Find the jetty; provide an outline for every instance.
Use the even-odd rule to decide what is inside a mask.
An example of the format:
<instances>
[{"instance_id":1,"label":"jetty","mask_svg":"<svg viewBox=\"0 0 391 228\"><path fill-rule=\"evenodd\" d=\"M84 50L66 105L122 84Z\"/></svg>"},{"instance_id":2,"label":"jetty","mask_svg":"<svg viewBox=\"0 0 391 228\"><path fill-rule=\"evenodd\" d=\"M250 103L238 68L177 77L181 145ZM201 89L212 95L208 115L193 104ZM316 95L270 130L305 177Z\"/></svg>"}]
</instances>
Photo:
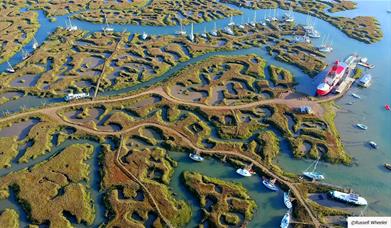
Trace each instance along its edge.
<instances>
[{"instance_id":1,"label":"jetty","mask_svg":"<svg viewBox=\"0 0 391 228\"><path fill-rule=\"evenodd\" d=\"M354 55L350 55L345 61L348 65L348 68L345 74L343 79L339 84L334 91L334 93L339 94L345 94L353 84L356 80L356 79L352 77L353 73L356 69L357 67L358 57Z\"/></svg>"}]
</instances>

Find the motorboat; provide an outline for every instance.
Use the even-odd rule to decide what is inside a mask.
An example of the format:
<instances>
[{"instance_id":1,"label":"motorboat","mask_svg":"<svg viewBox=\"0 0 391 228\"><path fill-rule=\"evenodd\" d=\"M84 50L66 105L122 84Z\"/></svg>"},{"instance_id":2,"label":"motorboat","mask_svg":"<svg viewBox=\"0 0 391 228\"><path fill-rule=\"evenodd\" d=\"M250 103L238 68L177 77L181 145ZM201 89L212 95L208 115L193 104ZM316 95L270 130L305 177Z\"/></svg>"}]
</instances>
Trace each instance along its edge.
<instances>
[{"instance_id":1,"label":"motorboat","mask_svg":"<svg viewBox=\"0 0 391 228\"><path fill-rule=\"evenodd\" d=\"M375 149L379 148L378 147L377 143L373 141L370 141L368 142L371 147Z\"/></svg>"},{"instance_id":2,"label":"motorboat","mask_svg":"<svg viewBox=\"0 0 391 228\"><path fill-rule=\"evenodd\" d=\"M253 175L254 173L251 169L241 168L239 169L237 169L236 172L237 173L242 176L249 177Z\"/></svg>"},{"instance_id":3,"label":"motorboat","mask_svg":"<svg viewBox=\"0 0 391 228\"><path fill-rule=\"evenodd\" d=\"M281 221L280 228L287 228L289 227L290 219L290 214L288 210L284 216Z\"/></svg>"},{"instance_id":4,"label":"motorboat","mask_svg":"<svg viewBox=\"0 0 391 228\"><path fill-rule=\"evenodd\" d=\"M329 192L329 194L332 198L348 203L349 203L360 206L364 206L368 204L366 199L362 197L361 198L358 194L350 193L346 193L338 191L333 191Z\"/></svg>"},{"instance_id":5,"label":"motorboat","mask_svg":"<svg viewBox=\"0 0 391 228\"><path fill-rule=\"evenodd\" d=\"M228 24L228 26L234 26L235 24L234 19L233 21L233 16L231 16L230 21Z\"/></svg>"},{"instance_id":6,"label":"motorboat","mask_svg":"<svg viewBox=\"0 0 391 228\"><path fill-rule=\"evenodd\" d=\"M32 47L34 50L38 48L39 45L37 39L36 41L35 37L33 37L33 42Z\"/></svg>"},{"instance_id":7,"label":"motorboat","mask_svg":"<svg viewBox=\"0 0 391 228\"><path fill-rule=\"evenodd\" d=\"M390 112L391 108L389 104L387 104L386 103L385 108L388 112L389 110Z\"/></svg>"},{"instance_id":8,"label":"motorboat","mask_svg":"<svg viewBox=\"0 0 391 228\"><path fill-rule=\"evenodd\" d=\"M361 99L361 95L360 97L358 94L354 93L350 94L355 98L357 99Z\"/></svg>"},{"instance_id":9,"label":"motorboat","mask_svg":"<svg viewBox=\"0 0 391 228\"><path fill-rule=\"evenodd\" d=\"M370 86L371 84L372 77L371 74L367 74L369 73L365 74L358 80L358 85L359 85L366 88Z\"/></svg>"},{"instance_id":10,"label":"motorboat","mask_svg":"<svg viewBox=\"0 0 391 228\"><path fill-rule=\"evenodd\" d=\"M366 125L359 123L355 125L357 126L357 127L363 130L367 130L368 128Z\"/></svg>"},{"instance_id":11,"label":"motorboat","mask_svg":"<svg viewBox=\"0 0 391 228\"><path fill-rule=\"evenodd\" d=\"M290 192L284 192L284 196L283 200L284 198L284 203L287 208L290 209L292 208L292 205L289 195Z\"/></svg>"},{"instance_id":12,"label":"motorboat","mask_svg":"<svg viewBox=\"0 0 391 228\"><path fill-rule=\"evenodd\" d=\"M191 153L189 154L189 158L190 158L195 161L200 162L204 161L204 158L202 157L196 152L197 153Z\"/></svg>"},{"instance_id":13,"label":"motorboat","mask_svg":"<svg viewBox=\"0 0 391 228\"><path fill-rule=\"evenodd\" d=\"M223 31L226 33L230 35L234 35L234 33L232 29L231 28L227 26L228 27L225 27Z\"/></svg>"},{"instance_id":14,"label":"motorboat","mask_svg":"<svg viewBox=\"0 0 391 228\"><path fill-rule=\"evenodd\" d=\"M278 191L278 189L276 185L275 184L276 179L275 181L275 179L271 180L268 180L266 179L262 181L263 185L267 188L273 191Z\"/></svg>"},{"instance_id":15,"label":"motorboat","mask_svg":"<svg viewBox=\"0 0 391 228\"><path fill-rule=\"evenodd\" d=\"M391 170L391 164L387 163L385 163L384 166L386 168L389 170Z\"/></svg>"},{"instance_id":16,"label":"motorboat","mask_svg":"<svg viewBox=\"0 0 391 228\"><path fill-rule=\"evenodd\" d=\"M317 160L310 165L307 169L302 172L303 176L304 176L312 180L317 180L315 181L323 180L325 179L324 175L319 172L316 172L317 167L319 160L318 158ZM307 171L312 167L313 167L311 171Z\"/></svg>"}]
</instances>

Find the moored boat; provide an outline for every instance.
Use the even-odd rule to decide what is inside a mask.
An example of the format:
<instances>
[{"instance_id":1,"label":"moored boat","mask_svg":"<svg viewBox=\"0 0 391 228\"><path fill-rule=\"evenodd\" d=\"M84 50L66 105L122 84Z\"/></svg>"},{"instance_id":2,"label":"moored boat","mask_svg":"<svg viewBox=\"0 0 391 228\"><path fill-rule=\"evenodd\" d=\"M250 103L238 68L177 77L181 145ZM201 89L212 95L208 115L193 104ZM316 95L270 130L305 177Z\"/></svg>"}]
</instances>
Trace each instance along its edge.
<instances>
[{"instance_id":1,"label":"moored boat","mask_svg":"<svg viewBox=\"0 0 391 228\"><path fill-rule=\"evenodd\" d=\"M390 112L391 108L389 104L387 104L386 103L385 108L388 112L389 110Z\"/></svg>"},{"instance_id":2,"label":"moored boat","mask_svg":"<svg viewBox=\"0 0 391 228\"><path fill-rule=\"evenodd\" d=\"M359 94L353 93L351 94L354 98L361 99L361 96L357 95Z\"/></svg>"},{"instance_id":3,"label":"moored boat","mask_svg":"<svg viewBox=\"0 0 391 228\"><path fill-rule=\"evenodd\" d=\"M8 68L5 70L9 73L14 73L15 71L15 70L9 62L7 60Z\"/></svg>"},{"instance_id":4,"label":"moored boat","mask_svg":"<svg viewBox=\"0 0 391 228\"><path fill-rule=\"evenodd\" d=\"M281 221L280 228L287 228L289 227L290 219L290 214L288 210L284 216Z\"/></svg>"},{"instance_id":5,"label":"moored boat","mask_svg":"<svg viewBox=\"0 0 391 228\"><path fill-rule=\"evenodd\" d=\"M347 68L347 63L343 62L336 61L328 73L323 82L319 84L316 91L318 95L323 96L329 94L332 90L339 82L342 78Z\"/></svg>"},{"instance_id":6,"label":"moored boat","mask_svg":"<svg viewBox=\"0 0 391 228\"><path fill-rule=\"evenodd\" d=\"M271 180L268 180L266 179L262 181L263 185L267 188L273 191L278 191L278 189L276 185L275 184L276 179L275 181L275 179Z\"/></svg>"},{"instance_id":7,"label":"moored boat","mask_svg":"<svg viewBox=\"0 0 391 228\"><path fill-rule=\"evenodd\" d=\"M283 200L284 198L284 203L287 208L290 209L292 208L292 205L289 195L290 192L284 192L284 196Z\"/></svg>"},{"instance_id":8,"label":"moored boat","mask_svg":"<svg viewBox=\"0 0 391 228\"><path fill-rule=\"evenodd\" d=\"M349 203L360 206L364 206L368 204L365 198L361 197L357 194L351 193L346 193L338 191L332 191L328 193L332 198L348 203Z\"/></svg>"},{"instance_id":9,"label":"moored boat","mask_svg":"<svg viewBox=\"0 0 391 228\"><path fill-rule=\"evenodd\" d=\"M249 177L253 175L253 172L249 169L243 168L239 168L241 169L237 169L236 172L237 173L242 176Z\"/></svg>"},{"instance_id":10,"label":"moored boat","mask_svg":"<svg viewBox=\"0 0 391 228\"><path fill-rule=\"evenodd\" d=\"M377 143L373 141L369 141L369 144L372 148L377 149L378 147Z\"/></svg>"},{"instance_id":11,"label":"moored boat","mask_svg":"<svg viewBox=\"0 0 391 228\"><path fill-rule=\"evenodd\" d=\"M69 94L67 94L64 98L65 101L68 101L81 99L90 97L91 96L87 93L79 93L75 94L71 93Z\"/></svg>"},{"instance_id":12,"label":"moored boat","mask_svg":"<svg viewBox=\"0 0 391 228\"><path fill-rule=\"evenodd\" d=\"M318 166L319 159L318 159L310 165L307 169L302 172L303 176L304 176L312 180L323 180L325 179L324 175L319 172L316 172L317 164ZM312 167L314 168L310 171L307 171Z\"/></svg>"},{"instance_id":13,"label":"moored boat","mask_svg":"<svg viewBox=\"0 0 391 228\"><path fill-rule=\"evenodd\" d=\"M201 162L205 159L202 157L196 152L197 153L191 153L189 154L189 158L190 158L195 161L200 162Z\"/></svg>"},{"instance_id":14,"label":"moored boat","mask_svg":"<svg viewBox=\"0 0 391 228\"><path fill-rule=\"evenodd\" d=\"M386 168L389 170L391 170L391 164L387 163L385 163L384 166Z\"/></svg>"},{"instance_id":15,"label":"moored boat","mask_svg":"<svg viewBox=\"0 0 391 228\"><path fill-rule=\"evenodd\" d=\"M366 125L359 123L355 125L357 126L357 127L363 130L367 130L368 128Z\"/></svg>"},{"instance_id":16,"label":"moored boat","mask_svg":"<svg viewBox=\"0 0 391 228\"><path fill-rule=\"evenodd\" d=\"M141 34L141 39L144 40L146 40L148 38L148 34L145 32L143 32L142 36Z\"/></svg>"}]
</instances>

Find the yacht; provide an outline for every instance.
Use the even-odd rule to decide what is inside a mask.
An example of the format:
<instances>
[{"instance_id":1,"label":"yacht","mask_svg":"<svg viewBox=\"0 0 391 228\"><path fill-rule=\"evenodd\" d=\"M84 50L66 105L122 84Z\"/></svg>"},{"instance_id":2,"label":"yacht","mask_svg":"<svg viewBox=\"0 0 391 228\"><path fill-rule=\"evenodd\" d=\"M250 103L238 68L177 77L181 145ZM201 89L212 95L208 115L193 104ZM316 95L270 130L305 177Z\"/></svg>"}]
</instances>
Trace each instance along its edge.
<instances>
[{"instance_id":1,"label":"yacht","mask_svg":"<svg viewBox=\"0 0 391 228\"><path fill-rule=\"evenodd\" d=\"M255 11L254 13L254 17L252 23L251 21L251 26L255 27L256 25L256 21L257 15Z\"/></svg>"},{"instance_id":2,"label":"yacht","mask_svg":"<svg viewBox=\"0 0 391 228\"><path fill-rule=\"evenodd\" d=\"M205 26L204 31L201 35L201 37L205 38L209 37L207 35L207 31Z\"/></svg>"},{"instance_id":3,"label":"yacht","mask_svg":"<svg viewBox=\"0 0 391 228\"><path fill-rule=\"evenodd\" d=\"M266 179L262 181L263 185L267 188L273 191L278 191L278 189L276 185L275 186L276 179L268 180L267 181Z\"/></svg>"},{"instance_id":4,"label":"yacht","mask_svg":"<svg viewBox=\"0 0 391 228\"><path fill-rule=\"evenodd\" d=\"M274 8L274 13L272 18L270 19L273 21L278 21L278 18L276 16L276 10L278 9Z\"/></svg>"},{"instance_id":5,"label":"yacht","mask_svg":"<svg viewBox=\"0 0 391 228\"><path fill-rule=\"evenodd\" d=\"M32 47L34 50L38 48L39 45L36 39L35 38L34 36L33 39L33 43Z\"/></svg>"},{"instance_id":6,"label":"yacht","mask_svg":"<svg viewBox=\"0 0 391 228\"><path fill-rule=\"evenodd\" d=\"M102 32L113 32L114 30L114 28L109 25L105 14L104 13L104 17L105 25L102 30L104 31Z\"/></svg>"},{"instance_id":7,"label":"yacht","mask_svg":"<svg viewBox=\"0 0 391 228\"><path fill-rule=\"evenodd\" d=\"M369 141L369 145L374 149L377 149L378 147L377 143L373 141Z\"/></svg>"},{"instance_id":8,"label":"yacht","mask_svg":"<svg viewBox=\"0 0 391 228\"><path fill-rule=\"evenodd\" d=\"M284 14L283 19L287 22L294 22L295 20L293 15L293 11L292 7L290 7L288 12Z\"/></svg>"},{"instance_id":9,"label":"yacht","mask_svg":"<svg viewBox=\"0 0 391 228\"><path fill-rule=\"evenodd\" d=\"M234 26L235 24L234 19L233 21L233 16L231 16L230 21L228 25L229 26Z\"/></svg>"},{"instance_id":10,"label":"yacht","mask_svg":"<svg viewBox=\"0 0 391 228\"><path fill-rule=\"evenodd\" d=\"M368 204L365 198L361 197L357 194L351 193L347 193L336 191L332 191L328 193L332 198L348 203L354 204L355 205L364 206Z\"/></svg>"},{"instance_id":11,"label":"yacht","mask_svg":"<svg viewBox=\"0 0 391 228\"><path fill-rule=\"evenodd\" d=\"M238 169L237 168L236 173L237 173L242 176L249 177L253 175L254 173L255 172L250 169L242 168Z\"/></svg>"},{"instance_id":12,"label":"yacht","mask_svg":"<svg viewBox=\"0 0 391 228\"><path fill-rule=\"evenodd\" d=\"M194 36L194 26L192 22L191 27L191 31L188 37L191 42L193 42L195 37Z\"/></svg>"},{"instance_id":13,"label":"yacht","mask_svg":"<svg viewBox=\"0 0 391 228\"><path fill-rule=\"evenodd\" d=\"M312 180L321 180L325 179L324 174L323 176L320 172L316 172L316 169L320 158L319 158L307 168L307 169L302 172L303 176L304 176ZM310 171L307 171L312 167L314 168Z\"/></svg>"},{"instance_id":14,"label":"yacht","mask_svg":"<svg viewBox=\"0 0 391 228\"><path fill-rule=\"evenodd\" d=\"M240 29L244 29L245 28L244 23L244 18L242 15L241 20L241 24L239 26Z\"/></svg>"},{"instance_id":15,"label":"yacht","mask_svg":"<svg viewBox=\"0 0 391 228\"><path fill-rule=\"evenodd\" d=\"M9 62L7 60L8 68L5 70L9 73L14 73L15 71L15 70Z\"/></svg>"},{"instance_id":16,"label":"yacht","mask_svg":"<svg viewBox=\"0 0 391 228\"><path fill-rule=\"evenodd\" d=\"M289 194L290 192L289 190L288 192L284 192L284 196L283 200L284 198L284 203L287 208L290 209L292 208L292 205Z\"/></svg>"},{"instance_id":17,"label":"yacht","mask_svg":"<svg viewBox=\"0 0 391 228\"><path fill-rule=\"evenodd\" d=\"M230 35L234 35L234 33L232 29L228 26L226 26L223 31L228 34Z\"/></svg>"},{"instance_id":18,"label":"yacht","mask_svg":"<svg viewBox=\"0 0 391 228\"><path fill-rule=\"evenodd\" d=\"M290 214L288 210L284 216L281 221L280 228L287 228L289 227L290 219Z\"/></svg>"},{"instance_id":19,"label":"yacht","mask_svg":"<svg viewBox=\"0 0 391 228\"><path fill-rule=\"evenodd\" d=\"M145 32L143 32L142 36L141 34L141 39L144 40L146 40L148 38L148 34Z\"/></svg>"},{"instance_id":20,"label":"yacht","mask_svg":"<svg viewBox=\"0 0 391 228\"><path fill-rule=\"evenodd\" d=\"M176 34L185 36L186 34L186 32L183 28L183 26L180 20L180 30L176 32Z\"/></svg>"},{"instance_id":21,"label":"yacht","mask_svg":"<svg viewBox=\"0 0 391 228\"><path fill-rule=\"evenodd\" d=\"M191 153L189 154L189 158L190 158L195 161L200 162L204 161L204 158L200 156L198 152L194 152L196 153Z\"/></svg>"},{"instance_id":22,"label":"yacht","mask_svg":"<svg viewBox=\"0 0 391 228\"><path fill-rule=\"evenodd\" d=\"M25 50L22 48L22 59L25 60L31 56L31 53L29 53Z\"/></svg>"},{"instance_id":23,"label":"yacht","mask_svg":"<svg viewBox=\"0 0 391 228\"><path fill-rule=\"evenodd\" d=\"M359 85L366 88L370 86L371 84L372 77L371 74L367 73L363 75L358 81L358 85Z\"/></svg>"},{"instance_id":24,"label":"yacht","mask_svg":"<svg viewBox=\"0 0 391 228\"><path fill-rule=\"evenodd\" d=\"M366 125L359 123L355 125L357 126L357 127L363 130L367 130L368 128Z\"/></svg>"},{"instance_id":25,"label":"yacht","mask_svg":"<svg viewBox=\"0 0 391 228\"><path fill-rule=\"evenodd\" d=\"M69 101L81 99L90 97L91 96L87 93L79 93L75 94L71 93L69 94L67 94L64 98L65 101Z\"/></svg>"},{"instance_id":26,"label":"yacht","mask_svg":"<svg viewBox=\"0 0 391 228\"><path fill-rule=\"evenodd\" d=\"M211 32L211 35L216 36L218 35L217 30L216 21L214 24L214 28Z\"/></svg>"},{"instance_id":27,"label":"yacht","mask_svg":"<svg viewBox=\"0 0 391 228\"><path fill-rule=\"evenodd\" d=\"M70 31L74 31L78 30L78 27L73 25L72 24L69 16L68 19L68 24L66 24L67 26L67 30Z\"/></svg>"},{"instance_id":28,"label":"yacht","mask_svg":"<svg viewBox=\"0 0 391 228\"><path fill-rule=\"evenodd\" d=\"M321 45L318 49L320 52L329 53L333 51L332 42L331 40L329 43L328 38L328 36L326 36L326 38L322 40L322 44Z\"/></svg>"}]
</instances>

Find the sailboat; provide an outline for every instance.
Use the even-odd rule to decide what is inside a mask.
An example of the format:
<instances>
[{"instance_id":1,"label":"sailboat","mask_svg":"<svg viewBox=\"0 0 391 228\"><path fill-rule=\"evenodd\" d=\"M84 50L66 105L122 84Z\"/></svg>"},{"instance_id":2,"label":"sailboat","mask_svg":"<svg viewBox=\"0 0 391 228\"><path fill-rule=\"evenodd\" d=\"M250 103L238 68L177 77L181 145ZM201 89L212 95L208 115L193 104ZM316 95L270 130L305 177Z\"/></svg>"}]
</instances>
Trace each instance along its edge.
<instances>
[{"instance_id":1,"label":"sailboat","mask_svg":"<svg viewBox=\"0 0 391 228\"><path fill-rule=\"evenodd\" d=\"M321 180L325 179L324 175L323 175L320 173L315 171L316 169L320 158L318 159L313 163L305 170L302 173L304 176L310 179L315 180ZM312 167L313 167L312 171L307 171Z\"/></svg>"},{"instance_id":2,"label":"sailboat","mask_svg":"<svg viewBox=\"0 0 391 228\"><path fill-rule=\"evenodd\" d=\"M274 8L274 13L272 18L270 19L273 21L278 21L278 18L276 16L276 10L278 9Z\"/></svg>"},{"instance_id":3,"label":"sailboat","mask_svg":"<svg viewBox=\"0 0 391 228\"><path fill-rule=\"evenodd\" d=\"M292 208L292 205L289 194L290 194L290 189L288 192L284 192L284 196L283 200L284 198L284 203L287 208L290 209Z\"/></svg>"},{"instance_id":4,"label":"sailboat","mask_svg":"<svg viewBox=\"0 0 391 228\"><path fill-rule=\"evenodd\" d=\"M228 25L229 26L234 26L235 24L234 19L233 21L233 16L231 16L230 21Z\"/></svg>"},{"instance_id":5,"label":"sailboat","mask_svg":"<svg viewBox=\"0 0 391 228\"><path fill-rule=\"evenodd\" d=\"M254 174L256 173L252 170L252 164L244 168L240 168L236 170L236 174L237 173L242 176L249 177L253 175Z\"/></svg>"},{"instance_id":6,"label":"sailboat","mask_svg":"<svg viewBox=\"0 0 391 228\"><path fill-rule=\"evenodd\" d=\"M76 26L72 25L70 18L69 16L68 18L68 24L66 24L67 26L67 30L70 31L75 31L79 28Z\"/></svg>"},{"instance_id":7,"label":"sailboat","mask_svg":"<svg viewBox=\"0 0 391 228\"><path fill-rule=\"evenodd\" d=\"M256 25L256 18L257 16L255 11L254 13L254 17L252 23L251 21L251 26L255 27Z\"/></svg>"},{"instance_id":8,"label":"sailboat","mask_svg":"<svg viewBox=\"0 0 391 228\"><path fill-rule=\"evenodd\" d=\"M219 35L217 33L217 26L215 21L214 26L214 28L211 33L211 35L215 36Z\"/></svg>"},{"instance_id":9,"label":"sailboat","mask_svg":"<svg viewBox=\"0 0 391 228\"><path fill-rule=\"evenodd\" d=\"M290 215L289 211L287 212L286 213L281 221L280 226L282 228L287 228L289 227L290 219Z\"/></svg>"},{"instance_id":10,"label":"sailboat","mask_svg":"<svg viewBox=\"0 0 391 228\"><path fill-rule=\"evenodd\" d=\"M14 73L15 71L15 70L9 62L7 60L8 68L5 70L10 73Z\"/></svg>"},{"instance_id":11,"label":"sailboat","mask_svg":"<svg viewBox=\"0 0 391 228\"><path fill-rule=\"evenodd\" d=\"M266 26L266 12L264 15L263 21L261 22L262 26Z\"/></svg>"},{"instance_id":12,"label":"sailboat","mask_svg":"<svg viewBox=\"0 0 391 228\"><path fill-rule=\"evenodd\" d=\"M207 38L207 32L206 27L204 27L204 32L200 35L202 36L200 37Z\"/></svg>"},{"instance_id":13,"label":"sailboat","mask_svg":"<svg viewBox=\"0 0 391 228\"><path fill-rule=\"evenodd\" d=\"M275 186L276 179L268 180L266 179L262 181L263 185L267 188L273 191L278 191L278 189L276 185Z\"/></svg>"},{"instance_id":14,"label":"sailboat","mask_svg":"<svg viewBox=\"0 0 391 228\"><path fill-rule=\"evenodd\" d=\"M268 12L268 16L265 20L265 21L270 22L271 20L271 8Z\"/></svg>"},{"instance_id":15,"label":"sailboat","mask_svg":"<svg viewBox=\"0 0 391 228\"><path fill-rule=\"evenodd\" d=\"M33 43L32 47L34 50L38 48L39 45L36 39L35 38L34 36L33 39Z\"/></svg>"},{"instance_id":16,"label":"sailboat","mask_svg":"<svg viewBox=\"0 0 391 228\"><path fill-rule=\"evenodd\" d=\"M183 26L181 20L180 21L180 30L176 32L178 35L184 35L182 36L186 35L186 32L183 28Z\"/></svg>"},{"instance_id":17,"label":"sailboat","mask_svg":"<svg viewBox=\"0 0 391 228\"><path fill-rule=\"evenodd\" d=\"M113 32L114 30L114 28L109 25L106 17L106 14L104 14L105 27L104 25L103 30L103 32Z\"/></svg>"},{"instance_id":18,"label":"sailboat","mask_svg":"<svg viewBox=\"0 0 391 228\"><path fill-rule=\"evenodd\" d=\"M325 39L322 40L322 42L321 46L317 49L321 52L329 53L333 51L332 42L333 41L328 42L328 36L329 38L328 34Z\"/></svg>"},{"instance_id":19,"label":"sailboat","mask_svg":"<svg viewBox=\"0 0 391 228\"><path fill-rule=\"evenodd\" d=\"M22 59L25 60L31 56L31 54L27 52L27 51L22 48Z\"/></svg>"},{"instance_id":20,"label":"sailboat","mask_svg":"<svg viewBox=\"0 0 391 228\"><path fill-rule=\"evenodd\" d=\"M244 29L245 28L244 25L244 16L242 16L241 19L241 24L239 26L240 29Z\"/></svg>"},{"instance_id":21,"label":"sailboat","mask_svg":"<svg viewBox=\"0 0 391 228\"><path fill-rule=\"evenodd\" d=\"M191 31L188 38L189 38L189 40L193 42L194 40L194 27L192 22L191 27Z\"/></svg>"}]
</instances>

